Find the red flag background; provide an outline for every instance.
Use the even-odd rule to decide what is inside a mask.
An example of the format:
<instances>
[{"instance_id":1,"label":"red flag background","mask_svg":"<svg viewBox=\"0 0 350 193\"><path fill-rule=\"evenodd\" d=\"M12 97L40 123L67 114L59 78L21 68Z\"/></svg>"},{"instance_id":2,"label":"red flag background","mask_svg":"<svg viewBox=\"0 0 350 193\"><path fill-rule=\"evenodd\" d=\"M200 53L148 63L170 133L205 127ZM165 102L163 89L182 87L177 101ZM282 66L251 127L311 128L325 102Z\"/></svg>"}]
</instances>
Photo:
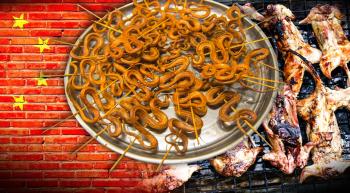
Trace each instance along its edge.
<instances>
[{"instance_id":1,"label":"red flag background","mask_svg":"<svg viewBox=\"0 0 350 193\"><path fill-rule=\"evenodd\" d=\"M141 178L142 168L148 168L153 166L126 158L123 159L114 172L110 173L108 171L119 155L100 145L95 140L75 155L70 153L90 138L89 136L73 117L43 135L41 133L43 129L71 115L64 93L63 78L46 78L47 85L38 85L38 78L41 71L46 73L63 75L71 46L57 43L50 40L59 39L73 43L78 37L96 18L78 7L77 3L102 16L108 11L125 4L131 0L0 0L0 155L0 193L12 192L39 193L46 192L95 193L138 192L134 187ZM20 17L22 13L28 23L21 29L13 26L15 21L13 17ZM34 46L38 44L38 38L45 40L49 38L49 49L45 49L41 54L39 48ZM16 101L15 98L21 98L23 95L23 100ZM19 109L23 104L23 110Z\"/></svg>"}]
</instances>

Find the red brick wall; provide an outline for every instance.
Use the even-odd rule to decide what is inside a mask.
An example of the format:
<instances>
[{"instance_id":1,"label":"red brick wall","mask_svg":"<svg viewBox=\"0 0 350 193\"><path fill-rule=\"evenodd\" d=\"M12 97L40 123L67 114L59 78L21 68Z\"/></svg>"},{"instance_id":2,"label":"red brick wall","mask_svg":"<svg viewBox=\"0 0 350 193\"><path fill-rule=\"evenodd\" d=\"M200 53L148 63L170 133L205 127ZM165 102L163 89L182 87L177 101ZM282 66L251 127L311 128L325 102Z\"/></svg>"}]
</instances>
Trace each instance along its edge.
<instances>
[{"instance_id":1,"label":"red brick wall","mask_svg":"<svg viewBox=\"0 0 350 193\"><path fill-rule=\"evenodd\" d=\"M60 44L50 45L51 49L40 53L38 48L33 46L38 43L38 37L45 39L58 38L73 43L82 32L95 18L77 7L77 2L101 16L107 11L125 4L128 0L0 0L0 153L0 188L0 192L34 192L38 193L45 192L59 192L82 193L92 192L103 193L126 192L137 192L134 187L141 178L142 169L153 166L126 158L119 165L115 171L109 174L108 170L119 155L105 148L94 141L74 156L70 152L89 139L89 135L82 129L73 117L44 135L41 135L43 128L51 125L71 114L64 95L63 78L47 78L48 86L37 86L37 79L41 70L51 74L63 74L70 49L70 46ZM14 23L13 16L19 17L24 12L24 18L30 22L25 25L23 30L11 27ZM24 95L25 102L23 111L13 105L14 101L13 96Z\"/></svg>"}]
</instances>

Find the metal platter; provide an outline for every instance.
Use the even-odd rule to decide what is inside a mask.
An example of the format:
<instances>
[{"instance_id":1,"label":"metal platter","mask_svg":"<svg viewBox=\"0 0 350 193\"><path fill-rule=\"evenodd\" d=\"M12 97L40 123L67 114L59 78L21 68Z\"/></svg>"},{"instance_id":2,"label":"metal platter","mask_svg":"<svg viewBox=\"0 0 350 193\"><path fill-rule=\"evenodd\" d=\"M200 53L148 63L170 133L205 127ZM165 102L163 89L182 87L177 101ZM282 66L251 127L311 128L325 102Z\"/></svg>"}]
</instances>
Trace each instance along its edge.
<instances>
[{"instance_id":1,"label":"metal platter","mask_svg":"<svg viewBox=\"0 0 350 193\"><path fill-rule=\"evenodd\" d=\"M200 134L200 144L198 144L194 137L189 139L188 150L186 154L178 157L172 150L168 156L164 163L166 164L185 163L208 159L223 153L238 144L244 136L242 132L233 125L226 125L218 120L218 113L219 109L214 109L208 108L208 113L202 119L204 124ZM257 120L253 125L257 129L270 110L277 92L268 92L262 93L256 92L243 88L239 85L232 85L232 89L237 91L241 94L242 98L236 109L247 108L256 112L258 116ZM153 163L160 163L169 145L165 143L164 138L170 131L166 130L162 133L153 133L158 140L158 152L153 152L145 151L136 142L125 155L128 157L142 161ZM276 56L271 45L263 31L248 18L244 16L243 20L244 28L254 25L254 27L246 31L246 37L248 42L254 40L266 38L266 40L247 45L248 50L264 47L269 49L270 55L263 62L277 69L278 68ZM121 154L133 138L128 136L122 135L117 138L112 138L106 132L96 137L98 142L116 152ZM265 79L278 80L279 76L278 72L262 65L257 65L254 69L255 75ZM98 124L89 124L83 121L78 114L76 118L82 127L93 137L104 128ZM203 2L211 7L211 14L225 15L225 12L229 7L213 1L205 1ZM64 81L67 100L73 114L77 112L67 92L67 86L69 77L65 77ZM119 10L123 12L126 17L131 14L134 5L131 3L119 8ZM83 41L84 37L92 31L92 26L90 26L85 31L78 39L75 45L79 45ZM169 118L175 117L174 107L170 105L168 109L164 110ZM267 88L257 84L253 88L262 90ZM74 70L67 66L65 73L70 74ZM78 100L78 93L72 96ZM269 85L277 87L277 83ZM108 39L105 37L105 43L108 43ZM68 61L69 64L72 60L71 56ZM250 134L254 131L247 129Z\"/></svg>"}]
</instances>

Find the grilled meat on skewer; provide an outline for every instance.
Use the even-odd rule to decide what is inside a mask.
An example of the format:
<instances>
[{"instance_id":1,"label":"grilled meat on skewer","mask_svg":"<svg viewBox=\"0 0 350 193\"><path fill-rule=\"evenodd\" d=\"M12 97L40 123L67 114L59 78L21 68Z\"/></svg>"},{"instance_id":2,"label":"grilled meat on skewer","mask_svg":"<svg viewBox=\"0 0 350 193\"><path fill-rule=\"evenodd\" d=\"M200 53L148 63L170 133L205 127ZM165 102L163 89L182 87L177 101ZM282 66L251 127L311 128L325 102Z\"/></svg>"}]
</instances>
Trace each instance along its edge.
<instances>
[{"instance_id":1,"label":"grilled meat on skewer","mask_svg":"<svg viewBox=\"0 0 350 193\"><path fill-rule=\"evenodd\" d=\"M347 64L350 60L350 43L345 34L342 28L341 24L341 20L343 16L338 8L334 6L328 5L317 5L316 7L312 8L308 16L304 20L300 21L300 24L311 24L323 53L320 62L320 66L323 73L326 77L331 78L331 73L335 68L339 66L343 68L346 73L348 77L348 86L350 86L350 72L348 68Z\"/></svg>"},{"instance_id":2,"label":"grilled meat on skewer","mask_svg":"<svg viewBox=\"0 0 350 193\"><path fill-rule=\"evenodd\" d=\"M297 117L296 100L295 96L291 90L289 86L285 85L281 94L278 94L273 107L268 118L264 121L263 125L273 148L271 152L264 155L262 159L269 161L274 166L280 169L283 173L289 174L293 172L296 167L303 168L306 164L308 157L309 153L313 146L309 143L302 147L302 139L299 125Z\"/></svg>"},{"instance_id":3,"label":"grilled meat on skewer","mask_svg":"<svg viewBox=\"0 0 350 193\"><path fill-rule=\"evenodd\" d=\"M262 147L254 147L252 148L248 141L248 139L244 139L243 141L232 149L228 151L224 154L216 157L210 161L211 164L218 173L224 176L232 176L239 177L248 170L249 167L255 163L257 155L262 151Z\"/></svg>"},{"instance_id":4,"label":"grilled meat on skewer","mask_svg":"<svg viewBox=\"0 0 350 193\"><path fill-rule=\"evenodd\" d=\"M168 192L177 188L184 184L191 177L193 173L194 172L200 169L201 168L197 165L178 164L176 165L172 165L163 167L163 168L159 173L159 174L152 177L152 178L145 179L139 183L139 189L141 192L154 193L163 193Z\"/></svg>"},{"instance_id":5,"label":"grilled meat on skewer","mask_svg":"<svg viewBox=\"0 0 350 193\"><path fill-rule=\"evenodd\" d=\"M300 177L300 182L302 182L310 176L318 176L324 178L326 178L343 173L346 168L350 166L350 162L342 160L341 153L342 155L342 148L340 131L334 112L338 108L344 105L348 105L350 101L349 96L345 96L350 92L348 89L341 91L331 91L323 85L319 76L311 64L306 61L304 66L313 77L316 83L316 87L313 93L307 98L298 101L297 106L298 112L304 120L308 121L307 134L311 143L315 144L315 146L312 150L312 155L313 165L304 168ZM331 96L338 93L338 97ZM335 101L339 99L340 101Z\"/></svg>"},{"instance_id":6,"label":"grilled meat on skewer","mask_svg":"<svg viewBox=\"0 0 350 193\"><path fill-rule=\"evenodd\" d=\"M303 81L304 71L302 65L303 61L298 57L287 52L289 50L293 50L297 52L306 58L313 63L318 63L320 59L321 55L321 51L317 49L310 46L303 38L300 32L297 28L293 23L295 17L289 9L282 5L276 4L278 5L267 5L267 11L265 17L270 18L268 22L267 27L276 35L278 49L282 52L285 60L285 65L284 70L285 80L292 88L292 90L297 96L299 92Z\"/></svg>"}]
</instances>

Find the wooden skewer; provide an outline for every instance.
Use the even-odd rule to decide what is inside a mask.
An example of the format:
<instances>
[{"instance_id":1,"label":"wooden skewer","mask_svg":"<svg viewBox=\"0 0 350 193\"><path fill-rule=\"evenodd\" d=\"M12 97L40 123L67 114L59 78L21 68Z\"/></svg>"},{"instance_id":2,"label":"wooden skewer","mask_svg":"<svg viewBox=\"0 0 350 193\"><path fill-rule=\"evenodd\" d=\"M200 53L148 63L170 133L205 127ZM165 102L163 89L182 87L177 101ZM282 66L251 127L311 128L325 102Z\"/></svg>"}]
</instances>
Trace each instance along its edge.
<instances>
[{"instance_id":1,"label":"wooden skewer","mask_svg":"<svg viewBox=\"0 0 350 193\"><path fill-rule=\"evenodd\" d=\"M169 18L159 23L151 29L141 34L138 38L138 39L142 37L155 29L165 22L169 20Z\"/></svg>"},{"instance_id":2,"label":"wooden skewer","mask_svg":"<svg viewBox=\"0 0 350 193\"><path fill-rule=\"evenodd\" d=\"M60 40L54 39L52 39L52 41L65 44L68 45L74 46L78 46L78 45L71 43Z\"/></svg>"},{"instance_id":3,"label":"wooden skewer","mask_svg":"<svg viewBox=\"0 0 350 193\"><path fill-rule=\"evenodd\" d=\"M268 141L256 130L258 129L253 128L255 127L248 122L250 121L245 120L244 121L257 135L266 143L272 148L272 147ZM234 108L235 107L230 106L231 110L234 112L238 111ZM250 136L244 131L244 133L248 135L251 140L252 140ZM226 102L228 101L224 100L225 103L228 103Z\"/></svg>"},{"instance_id":4,"label":"wooden skewer","mask_svg":"<svg viewBox=\"0 0 350 193\"><path fill-rule=\"evenodd\" d=\"M272 89L276 89L276 87L272 86L266 84L251 80L247 79L243 80L245 81L257 84L267 87Z\"/></svg>"},{"instance_id":5,"label":"wooden skewer","mask_svg":"<svg viewBox=\"0 0 350 193\"><path fill-rule=\"evenodd\" d=\"M285 73L279 69L269 65L260 61L259 62L258 64L260 64L274 70L282 73L283 74ZM257 60L253 59L251 60L255 61Z\"/></svg>"},{"instance_id":6,"label":"wooden skewer","mask_svg":"<svg viewBox=\"0 0 350 193\"><path fill-rule=\"evenodd\" d=\"M95 139L98 137L105 131L111 127L111 125L106 126L104 129L103 129L97 133L96 134L94 137L92 137L82 145L74 151L73 150L72 154L76 154L78 152L90 143Z\"/></svg>"},{"instance_id":7,"label":"wooden skewer","mask_svg":"<svg viewBox=\"0 0 350 193\"><path fill-rule=\"evenodd\" d=\"M260 24L268 21L272 19L274 17L270 17L264 20L254 24L248 27L243 29L243 31L246 31L253 28L254 27L260 25Z\"/></svg>"},{"instance_id":8,"label":"wooden skewer","mask_svg":"<svg viewBox=\"0 0 350 193\"><path fill-rule=\"evenodd\" d=\"M198 133L195 121L194 114L194 113L191 100L190 101L190 105L191 115L193 120L193 124L195 133L195 135L198 145L200 144L199 140Z\"/></svg>"},{"instance_id":9,"label":"wooden skewer","mask_svg":"<svg viewBox=\"0 0 350 193\"><path fill-rule=\"evenodd\" d=\"M137 138L135 137L133 141L130 142L130 143L124 151L113 165L109 170L109 173L111 173L120 162L125 155L129 150L135 142Z\"/></svg>"},{"instance_id":10,"label":"wooden skewer","mask_svg":"<svg viewBox=\"0 0 350 193\"><path fill-rule=\"evenodd\" d=\"M276 83L285 84L284 82L274 80L262 78L260 77L251 76L247 75L243 75L244 78L255 79L256 80L260 80L268 82L272 82Z\"/></svg>"},{"instance_id":11,"label":"wooden skewer","mask_svg":"<svg viewBox=\"0 0 350 193\"><path fill-rule=\"evenodd\" d=\"M112 27L97 21L91 21L93 22L100 25L112 30L119 33L121 33L123 32Z\"/></svg>"},{"instance_id":12,"label":"wooden skewer","mask_svg":"<svg viewBox=\"0 0 350 193\"><path fill-rule=\"evenodd\" d=\"M160 172L159 171L164 162L168 156L168 154L169 154L171 149L173 146L174 145L170 145L169 149L167 149L167 150L161 161L156 170L156 172Z\"/></svg>"}]
</instances>

